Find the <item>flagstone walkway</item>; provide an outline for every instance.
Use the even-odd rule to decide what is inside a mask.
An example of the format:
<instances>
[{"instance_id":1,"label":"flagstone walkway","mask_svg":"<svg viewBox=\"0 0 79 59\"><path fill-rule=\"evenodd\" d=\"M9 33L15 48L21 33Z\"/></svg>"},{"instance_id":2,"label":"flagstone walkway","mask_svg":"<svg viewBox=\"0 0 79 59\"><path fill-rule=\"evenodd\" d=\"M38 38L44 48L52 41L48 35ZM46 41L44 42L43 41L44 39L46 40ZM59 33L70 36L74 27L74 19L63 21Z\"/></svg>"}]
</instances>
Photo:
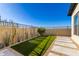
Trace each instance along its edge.
<instances>
[{"instance_id":1,"label":"flagstone walkway","mask_svg":"<svg viewBox=\"0 0 79 59\"><path fill-rule=\"evenodd\" d=\"M57 37L54 43L51 44L50 48L48 48L48 49L44 55L45 56L79 56L79 50L75 44L74 44L70 38L71 37L58 36Z\"/></svg>"}]
</instances>

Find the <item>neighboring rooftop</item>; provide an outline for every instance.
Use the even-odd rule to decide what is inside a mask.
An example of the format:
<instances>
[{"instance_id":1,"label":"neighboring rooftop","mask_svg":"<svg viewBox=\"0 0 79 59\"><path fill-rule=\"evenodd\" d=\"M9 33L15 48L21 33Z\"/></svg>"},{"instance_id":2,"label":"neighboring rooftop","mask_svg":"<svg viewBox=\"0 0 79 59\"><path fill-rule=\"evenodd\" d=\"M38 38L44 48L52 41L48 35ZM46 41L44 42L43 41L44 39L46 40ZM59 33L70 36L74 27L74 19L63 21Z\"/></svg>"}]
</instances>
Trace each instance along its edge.
<instances>
[{"instance_id":1,"label":"neighboring rooftop","mask_svg":"<svg viewBox=\"0 0 79 59\"><path fill-rule=\"evenodd\" d=\"M73 13L78 3L71 3L71 5L68 12L68 16L71 16Z\"/></svg>"}]
</instances>

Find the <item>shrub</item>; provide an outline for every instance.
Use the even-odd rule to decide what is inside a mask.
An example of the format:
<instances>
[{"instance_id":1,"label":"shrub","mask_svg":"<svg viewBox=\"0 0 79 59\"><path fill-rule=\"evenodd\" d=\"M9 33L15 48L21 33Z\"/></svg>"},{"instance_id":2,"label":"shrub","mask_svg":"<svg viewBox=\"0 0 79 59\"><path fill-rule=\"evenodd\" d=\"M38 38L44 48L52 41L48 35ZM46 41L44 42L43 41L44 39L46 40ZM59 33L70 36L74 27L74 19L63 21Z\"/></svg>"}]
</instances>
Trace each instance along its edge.
<instances>
[{"instance_id":1,"label":"shrub","mask_svg":"<svg viewBox=\"0 0 79 59\"><path fill-rule=\"evenodd\" d=\"M37 32L41 35L39 36L43 36L43 35L45 32L45 28L38 28Z\"/></svg>"}]
</instances>

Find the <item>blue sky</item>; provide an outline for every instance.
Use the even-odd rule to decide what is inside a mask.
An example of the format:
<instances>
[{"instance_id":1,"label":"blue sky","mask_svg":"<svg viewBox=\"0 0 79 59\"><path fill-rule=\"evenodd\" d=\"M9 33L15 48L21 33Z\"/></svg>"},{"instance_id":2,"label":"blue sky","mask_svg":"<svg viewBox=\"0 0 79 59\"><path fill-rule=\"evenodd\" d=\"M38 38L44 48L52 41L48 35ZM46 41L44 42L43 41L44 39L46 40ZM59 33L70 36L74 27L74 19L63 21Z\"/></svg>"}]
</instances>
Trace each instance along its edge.
<instances>
[{"instance_id":1,"label":"blue sky","mask_svg":"<svg viewBox=\"0 0 79 59\"><path fill-rule=\"evenodd\" d=\"M18 23L30 25L37 26L48 27L63 26L70 26L71 25L71 21L70 16L67 16L68 10L70 6L70 4L62 3L64 4L60 3L35 3L37 4L33 3L29 3L23 4L25 3L21 4L23 3L16 4L18 3L14 4L0 4L0 14L2 17L2 19L7 19L9 22L9 20L13 20L13 21Z\"/></svg>"}]
</instances>

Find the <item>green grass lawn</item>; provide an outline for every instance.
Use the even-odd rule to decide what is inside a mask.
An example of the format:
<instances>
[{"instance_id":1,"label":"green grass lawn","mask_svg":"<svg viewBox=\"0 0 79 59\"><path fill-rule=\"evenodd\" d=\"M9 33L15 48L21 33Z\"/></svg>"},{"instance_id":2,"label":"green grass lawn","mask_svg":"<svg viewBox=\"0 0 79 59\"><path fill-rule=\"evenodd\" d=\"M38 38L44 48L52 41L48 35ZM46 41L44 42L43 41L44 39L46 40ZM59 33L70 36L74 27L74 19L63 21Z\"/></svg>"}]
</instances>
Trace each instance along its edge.
<instances>
[{"instance_id":1,"label":"green grass lawn","mask_svg":"<svg viewBox=\"0 0 79 59\"><path fill-rule=\"evenodd\" d=\"M48 36L46 37L37 37L27 41L21 43L11 47L12 48L19 52L20 53L26 56L30 55L33 56L39 56L44 54L50 45L55 39L57 37L53 36Z\"/></svg>"}]
</instances>

